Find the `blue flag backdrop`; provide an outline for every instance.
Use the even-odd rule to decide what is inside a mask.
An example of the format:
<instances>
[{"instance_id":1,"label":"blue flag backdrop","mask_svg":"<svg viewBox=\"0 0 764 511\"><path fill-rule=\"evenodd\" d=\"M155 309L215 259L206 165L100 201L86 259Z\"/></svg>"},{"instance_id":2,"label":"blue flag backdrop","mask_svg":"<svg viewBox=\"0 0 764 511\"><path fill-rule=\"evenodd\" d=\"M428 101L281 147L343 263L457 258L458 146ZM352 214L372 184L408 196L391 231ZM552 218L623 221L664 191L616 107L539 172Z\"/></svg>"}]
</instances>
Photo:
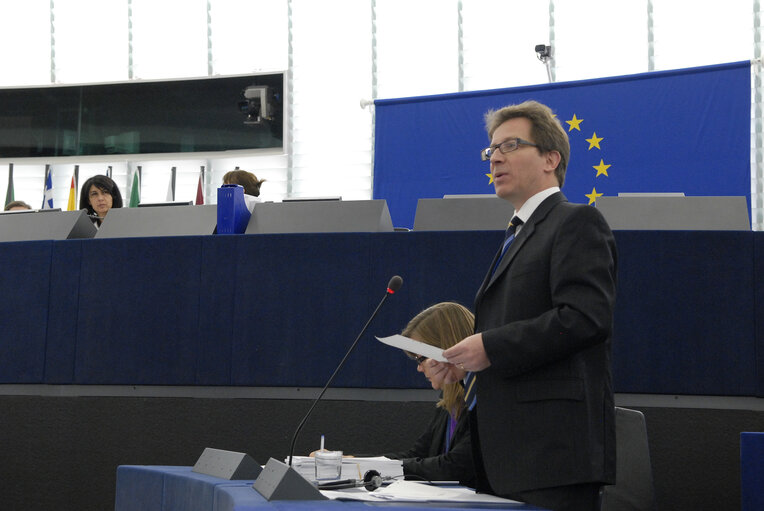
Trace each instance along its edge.
<instances>
[{"instance_id":1,"label":"blue flag backdrop","mask_svg":"<svg viewBox=\"0 0 764 511\"><path fill-rule=\"evenodd\" d=\"M375 101L376 117L374 183L374 198L387 200L395 227L412 227L418 198L437 198L447 194L493 194L488 162L481 162L479 152L489 144L482 117L489 110L532 99L550 105L570 137L571 155L563 191L571 202L596 204L596 198L626 192L683 192L688 196L747 196L750 208L750 62L746 62L591 80L496 90Z\"/></svg>"}]
</instances>

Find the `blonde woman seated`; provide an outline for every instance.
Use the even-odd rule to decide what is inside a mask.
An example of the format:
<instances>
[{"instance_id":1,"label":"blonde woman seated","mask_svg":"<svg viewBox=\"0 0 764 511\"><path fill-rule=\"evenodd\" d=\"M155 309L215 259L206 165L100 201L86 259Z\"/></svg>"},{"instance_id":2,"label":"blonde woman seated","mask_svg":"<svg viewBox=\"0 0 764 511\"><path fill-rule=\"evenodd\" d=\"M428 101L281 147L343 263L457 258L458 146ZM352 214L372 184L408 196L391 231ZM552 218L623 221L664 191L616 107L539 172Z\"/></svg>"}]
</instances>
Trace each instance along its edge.
<instances>
[{"instance_id":1,"label":"blonde woman seated","mask_svg":"<svg viewBox=\"0 0 764 511\"><path fill-rule=\"evenodd\" d=\"M464 405L464 390L460 383L443 385L441 398L431 421L424 432L409 450L400 452L383 454L387 457L402 460L404 475L431 481L456 480L466 486L474 487L474 472L468 415ZM432 306L421 312L410 321L402 333L405 336L446 350L474 332L474 316L468 309L459 304L451 302L443 302ZM420 364L425 358L410 354L417 363L417 371L423 372Z\"/></svg>"}]
</instances>

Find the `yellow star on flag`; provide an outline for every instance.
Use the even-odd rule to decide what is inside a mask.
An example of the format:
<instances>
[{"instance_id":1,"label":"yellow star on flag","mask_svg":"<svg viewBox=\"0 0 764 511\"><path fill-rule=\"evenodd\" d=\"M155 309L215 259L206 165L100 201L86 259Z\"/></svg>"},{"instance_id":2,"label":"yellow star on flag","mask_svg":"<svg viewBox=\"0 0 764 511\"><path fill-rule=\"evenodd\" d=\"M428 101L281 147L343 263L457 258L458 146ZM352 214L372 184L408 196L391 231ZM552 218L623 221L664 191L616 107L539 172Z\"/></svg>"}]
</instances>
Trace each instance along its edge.
<instances>
[{"instance_id":1,"label":"yellow star on flag","mask_svg":"<svg viewBox=\"0 0 764 511\"><path fill-rule=\"evenodd\" d=\"M604 162L601 158L599 165L595 166L592 167L597 170L597 173L595 177L597 177L603 174L609 177L607 170L612 165L610 164L604 164Z\"/></svg>"},{"instance_id":2,"label":"yellow star on flag","mask_svg":"<svg viewBox=\"0 0 764 511\"><path fill-rule=\"evenodd\" d=\"M590 143L588 150L591 150L593 146L594 147L601 149L598 143L604 139L601 137L597 137L596 132L594 132L592 138L586 139L585 140Z\"/></svg>"},{"instance_id":3,"label":"yellow star on flag","mask_svg":"<svg viewBox=\"0 0 764 511\"><path fill-rule=\"evenodd\" d=\"M603 193L598 193L596 192L596 188L593 187L592 192L591 194L585 194L585 195L589 200L588 206L594 203L595 203L597 198L603 196Z\"/></svg>"},{"instance_id":4,"label":"yellow star on flag","mask_svg":"<svg viewBox=\"0 0 764 511\"><path fill-rule=\"evenodd\" d=\"M491 173L486 173L488 174L484 174L489 178L489 185L493 183L493 174Z\"/></svg>"},{"instance_id":5,"label":"yellow star on flag","mask_svg":"<svg viewBox=\"0 0 764 511\"><path fill-rule=\"evenodd\" d=\"M572 119L568 121L564 121L568 124L569 124L569 128L568 130L569 132L575 129L581 132L580 127L580 123L584 120L582 119L577 119L576 114L574 114Z\"/></svg>"}]
</instances>

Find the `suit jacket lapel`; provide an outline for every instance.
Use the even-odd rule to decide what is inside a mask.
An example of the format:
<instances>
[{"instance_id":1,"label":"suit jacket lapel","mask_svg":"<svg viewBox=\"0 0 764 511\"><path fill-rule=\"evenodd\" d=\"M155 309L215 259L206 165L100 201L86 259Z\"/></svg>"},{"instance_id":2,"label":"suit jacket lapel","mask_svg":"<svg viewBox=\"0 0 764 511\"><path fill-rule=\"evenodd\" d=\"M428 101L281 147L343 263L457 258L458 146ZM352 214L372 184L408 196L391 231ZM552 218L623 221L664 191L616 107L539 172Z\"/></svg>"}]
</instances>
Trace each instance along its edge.
<instances>
[{"instance_id":1,"label":"suit jacket lapel","mask_svg":"<svg viewBox=\"0 0 764 511\"><path fill-rule=\"evenodd\" d=\"M475 311L485 292L509 266L512 261L526 242L533 234L536 228L537 224L541 223L554 206L559 203L567 200L561 192L557 192L545 199L536 209L528 220L523 225L521 230L504 255L495 272L491 272L496 263L497 258L501 256L501 246L491 264L482 284L478 291L475 301Z\"/></svg>"},{"instance_id":2,"label":"suit jacket lapel","mask_svg":"<svg viewBox=\"0 0 764 511\"><path fill-rule=\"evenodd\" d=\"M528 222L527 224L524 224L521 231L511 243L495 271L492 275L489 275L489 281L486 287L490 287L495 282L499 275L507 269L517 253L518 253L527 240L532 234L535 229L535 223Z\"/></svg>"}]
</instances>

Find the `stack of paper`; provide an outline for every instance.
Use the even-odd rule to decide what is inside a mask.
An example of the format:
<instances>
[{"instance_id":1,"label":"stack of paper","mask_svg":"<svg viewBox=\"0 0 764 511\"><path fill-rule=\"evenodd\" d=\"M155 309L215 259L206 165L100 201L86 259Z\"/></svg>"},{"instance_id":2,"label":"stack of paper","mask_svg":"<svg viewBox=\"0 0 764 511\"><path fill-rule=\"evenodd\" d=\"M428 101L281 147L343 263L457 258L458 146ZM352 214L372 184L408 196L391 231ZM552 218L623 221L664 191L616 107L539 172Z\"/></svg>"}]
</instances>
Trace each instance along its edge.
<instances>
[{"instance_id":1,"label":"stack of paper","mask_svg":"<svg viewBox=\"0 0 764 511\"><path fill-rule=\"evenodd\" d=\"M348 500L399 502L444 502L479 503L481 507L492 507L496 506L506 509L522 505L516 501L485 494L476 493L474 489L460 486L452 487L445 487L421 482L409 481L396 481L386 487L372 492L367 491L362 488L357 488L335 491L321 491L323 495L331 499Z\"/></svg>"},{"instance_id":2,"label":"stack of paper","mask_svg":"<svg viewBox=\"0 0 764 511\"><path fill-rule=\"evenodd\" d=\"M400 460L392 460L388 458L379 456L381 457L349 457L343 458L342 467L341 479L355 479L362 480L367 471L372 470L376 470L383 477L398 477L402 478L403 474L402 463ZM293 456L292 461L292 467L306 479L313 481L315 480L315 458L304 456ZM288 459L284 462L288 463Z\"/></svg>"}]
</instances>

